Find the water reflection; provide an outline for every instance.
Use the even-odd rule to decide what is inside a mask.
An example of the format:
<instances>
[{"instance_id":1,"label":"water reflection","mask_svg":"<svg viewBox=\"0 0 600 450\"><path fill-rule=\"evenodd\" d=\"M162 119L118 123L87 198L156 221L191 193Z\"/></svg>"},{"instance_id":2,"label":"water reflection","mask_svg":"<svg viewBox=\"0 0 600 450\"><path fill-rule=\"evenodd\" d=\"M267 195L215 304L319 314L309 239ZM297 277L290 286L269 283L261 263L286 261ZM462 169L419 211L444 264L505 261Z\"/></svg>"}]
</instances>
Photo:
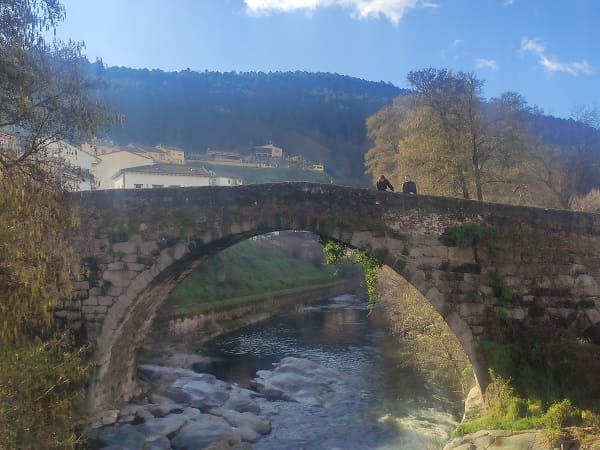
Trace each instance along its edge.
<instances>
[{"instance_id":1,"label":"water reflection","mask_svg":"<svg viewBox=\"0 0 600 450\"><path fill-rule=\"evenodd\" d=\"M273 432L254 445L255 449L420 449L441 448L443 442L456 425L456 408L444 394L444 387L430 385L414 371L403 366L396 339L382 330L380 319L374 315L368 315L363 301L353 296L341 296L320 307L306 308L302 313L279 316L216 339L206 346L204 353L216 359L209 365L196 365L194 370L212 373L221 379L247 387L257 370L270 369L272 365L288 355L309 359L340 372L344 378L344 385L324 407L312 407L283 401L278 404L281 412L273 417Z\"/></svg>"}]
</instances>

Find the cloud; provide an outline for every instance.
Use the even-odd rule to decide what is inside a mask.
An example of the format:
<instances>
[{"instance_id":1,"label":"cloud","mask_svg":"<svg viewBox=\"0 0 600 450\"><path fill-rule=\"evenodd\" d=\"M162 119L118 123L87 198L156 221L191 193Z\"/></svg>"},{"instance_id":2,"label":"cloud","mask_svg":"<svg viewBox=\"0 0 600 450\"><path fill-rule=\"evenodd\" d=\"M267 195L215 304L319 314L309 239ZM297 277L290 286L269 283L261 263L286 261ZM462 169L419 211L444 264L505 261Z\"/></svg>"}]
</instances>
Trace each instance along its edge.
<instances>
[{"instance_id":1,"label":"cloud","mask_svg":"<svg viewBox=\"0 0 600 450\"><path fill-rule=\"evenodd\" d=\"M585 59L573 62L562 62L557 59L548 57L545 50L545 45L538 39L530 39L523 37L521 42L521 46L519 51L522 57L528 54L536 56L540 65L549 72L563 72L575 76L582 74L585 75L590 75L593 73L593 69Z\"/></svg>"},{"instance_id":2,"label":"cloud","mask_svg":"<svg viewBox=\"0 0 600 450\"><path fill-rule=\"evenodd\" d=\"M303 11L312 12L319 8L335 6L340 6L351 11L352 16L362 19L385 17L393 23L398 24L408 9L421 8L428 8L432 9L439 8L440 4L427 0L244 0L246 5L246 10L249 15L265 15L274 12L291 12L305 10Z\"/></svg>"},{"instance_id":3,"label":"cloud","mask_svg":"<svg viewBox=\"0 0 600 450\"><path fill-rule=\"evenodd\" d=\"M504 0L504 6L509 6L514 4L515 0Z\"/></svg>"},{"instance_id":4,"label":"cloud","mask_svg":"<svg viewBox=\"0 0 600 450\"><path fill-rule=\"evenodd\" d=\"M475 67L479 69L488 69L495 70L493 71L499 70L499 66L495 60L493 59L478 58L476 59L475 60Z\"/></svg>"}]
</instances>

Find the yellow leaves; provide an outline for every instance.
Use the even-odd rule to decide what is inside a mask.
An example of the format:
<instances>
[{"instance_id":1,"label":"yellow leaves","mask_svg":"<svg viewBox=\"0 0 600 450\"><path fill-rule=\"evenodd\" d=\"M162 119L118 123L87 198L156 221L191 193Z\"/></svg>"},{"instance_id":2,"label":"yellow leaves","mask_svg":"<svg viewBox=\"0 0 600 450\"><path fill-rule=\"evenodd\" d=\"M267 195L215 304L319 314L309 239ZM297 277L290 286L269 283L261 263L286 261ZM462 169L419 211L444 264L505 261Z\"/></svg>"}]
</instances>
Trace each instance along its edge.
<instances>
[{"instance_id":1,"label":"yellow leaves","mask_svg":"<svg viewBox=\"0 0 600 450\"><path fill-rule=\"evenodd\" d=\"M19 336L23 327L30 323L49 324L51 319L50 307L60 298L69 295L69 285L63 281L69 279L71 271L78 266L65 235L73 229L77 221L75 212L72 206L64 201L61 193L54 190L47 185L35 182L16 173L0 178L0 259L0 309L4 318L0 332L0 345Z\"/></svg>"}]
</instances>

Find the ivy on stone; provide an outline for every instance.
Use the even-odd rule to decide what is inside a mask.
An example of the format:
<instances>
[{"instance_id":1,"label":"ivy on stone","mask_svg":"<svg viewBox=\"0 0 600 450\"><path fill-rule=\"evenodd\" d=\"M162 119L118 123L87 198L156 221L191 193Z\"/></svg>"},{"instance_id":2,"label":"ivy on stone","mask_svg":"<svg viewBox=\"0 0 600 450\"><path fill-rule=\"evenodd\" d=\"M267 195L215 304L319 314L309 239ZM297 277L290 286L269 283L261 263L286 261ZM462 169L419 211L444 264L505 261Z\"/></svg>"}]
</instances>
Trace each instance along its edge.
<instances>
[{"instance_id":1,"label":"ivy on stone","mask_svg":"<svg viewBox=\"0 0 600 450\"><path fill-rule=\"evenodd\" d=\"M368 294L369 308L373 307L375 303L380 297L377 287L378 281L378 270L382 265L377 259L365 252L360 250L351 248L345 244L331 239L321 237L320 241L326 260L326 264L339 264L345 262L362 266L364 272L365 282Z\"/></svg>"}]
</instances>

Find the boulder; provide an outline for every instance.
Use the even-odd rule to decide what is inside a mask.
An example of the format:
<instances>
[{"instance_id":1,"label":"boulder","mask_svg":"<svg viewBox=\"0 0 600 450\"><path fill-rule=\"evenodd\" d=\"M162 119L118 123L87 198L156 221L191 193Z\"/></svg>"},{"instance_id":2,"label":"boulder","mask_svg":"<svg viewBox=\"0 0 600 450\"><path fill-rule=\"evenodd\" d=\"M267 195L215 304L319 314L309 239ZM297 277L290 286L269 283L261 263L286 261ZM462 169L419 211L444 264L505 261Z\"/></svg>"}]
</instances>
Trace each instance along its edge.
<instances>
[{"instance_id":1,"label":"boulder","mask_svg":"<svg viewBox=\"0 0 600 450\"><path fill-rule=\"evenodd\" d=\"M195 420L191 421L182 428L174 437L171 441L172 448L178 450L197 450L207 448L210 444L221 443L225 443L231 446L242 441L240 434L235 430L222 418L207 414L202 414Z\"/></svg>"},{"instance_id":2,"label":"boulder","mask_svg":"<svg viewBox=\"0 0 600 450\"><path fill-rule=\"evenodd\" d=\"M338 372L305 359L288 357L275 364L275 368L270 371L257 371L257 378L251 381L251 385L260 393L269 399L294 401L311 405L322 405L333 390L334 385L339 384L342 377Z\"/></svg>"}]
</instances>

